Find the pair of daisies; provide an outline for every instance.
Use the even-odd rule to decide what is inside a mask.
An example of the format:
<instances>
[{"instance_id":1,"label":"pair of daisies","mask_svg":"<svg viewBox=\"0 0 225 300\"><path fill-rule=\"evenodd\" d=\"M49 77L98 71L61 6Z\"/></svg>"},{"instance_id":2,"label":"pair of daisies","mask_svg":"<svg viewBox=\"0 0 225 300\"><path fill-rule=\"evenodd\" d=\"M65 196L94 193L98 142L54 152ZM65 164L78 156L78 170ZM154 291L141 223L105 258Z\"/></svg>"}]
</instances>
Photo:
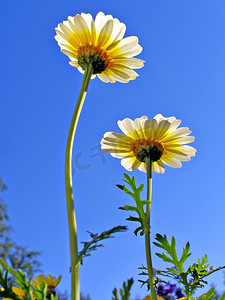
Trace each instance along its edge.
<instances>
[{"instance_id":1,"label":"pair of daisies","mask_svg":"<svg viewBox=\"0 0 225 300\"><path fill-rule=\"evenodd\" d=\"M78 14L59 24L56 29L57 34L55 37L63 53L69 57L71 65L78 68L83 74L88 66L92 65L92 79L97 75L102 81L114 83L117 81L125 83L135 79L138 75L133 69L143 68L144 60L132 57L141 53L142 48L138 43L138 38L134 36L123 38L127 27L117 19L100 11L94 20L90 14ZM150 120L145 116L132 120L127 118L117 123L123 133L107 132L101 142L102 150L111 154L113 157L120 158L122 166L129 171L137 169L146 173L146 158L152 159L152 171L161 174L165 172L164 164L176 168L181 167L181 161L189 161L190 157L194 156L196 151L192 146L185 145L194 141L194 137L190 136L191 131L186 127L182 127L178 128L181 122L174 117L165 118L160 113Z\"/></svg>"}]
</instances>

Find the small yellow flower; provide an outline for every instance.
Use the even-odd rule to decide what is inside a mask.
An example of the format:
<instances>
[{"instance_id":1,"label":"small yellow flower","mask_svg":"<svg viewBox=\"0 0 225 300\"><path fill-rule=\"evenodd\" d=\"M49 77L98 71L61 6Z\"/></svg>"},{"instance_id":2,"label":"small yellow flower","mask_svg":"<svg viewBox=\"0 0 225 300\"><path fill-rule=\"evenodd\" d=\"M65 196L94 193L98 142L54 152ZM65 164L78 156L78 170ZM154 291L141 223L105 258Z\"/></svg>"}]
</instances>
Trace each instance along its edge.
<instances>
[{"instance_id":1,"label":"small yellow flower","mask_svg":"<svg viewBox=\"0 0 225 300\"><path fill-rule=\"evenodd\" d=\"M12 289L13 293L17 295L18 296L23 297L21 298L26 298L26 294L24 292L21 287L17 287L13 286ZM12 300L14 299L8 298L4 298L1 300ZM4 288L1 288L1 291L4 291Z\"/></svg>"},{"instance_id":2,"label":"small yellow flower","mask_svg":"<svg viewBox=\"0 0 225 300\"><path fill-rule=\"evenodd\" d=\"M147 296L142 300L152 300L152 298L151 294ZM164 300L164 298L157 295L157 300Z\"/></svg>"},{"instance_id":3,"label":"small yellow flower","mask_svg":"<svg viewBox=\"0 0 225 300\"><path fill-rule=\"evenodd\" d=\"M21 287L14 287L13 285L12 290L14 293L15 294L18 296L22 297L23 298L27 297L26 296L26 295L22 289Z\"/></svg>"},{"instance_id":4,"label":"small yellow flower","mask_svg":"<svg viewBox=\"0 0 225 300\"><path fill-rule=\"evenodd\" d=\"M48 284L47 285L47 292L46 297L47 299L51 299L51 294L55 296L56 295L55 288L59 283L62 277L61 275L57 278L53 276L49 275L47 276L42 274L38 276L33 280L31 281L31 285L34 287L40 287L42 283Z\"/></svg>"},{"instance_id":5,"label":"small yellow flower","mask_svg":"<svg viewBox=\"0 0 225 300\"><path fill-rule=\"evenodd\" d=\"M59 283L62 277L61 275L57 278L53 276L49 275L47 276L42 274L38 276L33 280L31 281L31 285L35 287L36 286L40 287L42 283L46 283L47 284L47 288L55 288Z\"/></svg>"},{"instance_id":6,"label":"small yellow flower","mask_svg":"<svg viewBox=\"0 0 225 300\"><path fill-rule=\"evenodd\" d=\"M132 69L138 69L143 67L144 61L133 57L141 53L142 48L138 43L138 38L134 36L123 38L127 27L117 19L112 17L112 15L106 15L102 12L98 12L94 22L92 15L83 13L78 14L73 17L69 16L67 21L59 24L55 30L57 34L55 38L63 53L67 55L70 59L70 65L77 67L80 72L83 74L87 66L91 64L93 72L92 78L94 78L96 74L102 81L114 83L117 81L126 83L130 80L134 80L139 75Z\"/></svg>"},{"instance_id":7,"label":"small yellow flower","mask_svg":"<svg viewBox=\"0 0 225 300\"><path fill-rule=\"evenodd\" d=\"M192 132L186 127L177 128L181 122L174 117L165 118L160 113L150 120L145 116L132 120L128 118L118 122L118 125L124 134L111 132L106 132L101 142L101 146L102 150L109 153L114 157L122 159L120 164L129 171L137 169L147 173L145 159L147 158L152 160L152 171L154 172L163 174L165 172L164 163L169 166L175 168L179 168L182 166L181 161L189 161L191 157L195 156L196 150L192 147L184 144L194 142L194 136L187 136Z\"/></svg>"}]
</instances>

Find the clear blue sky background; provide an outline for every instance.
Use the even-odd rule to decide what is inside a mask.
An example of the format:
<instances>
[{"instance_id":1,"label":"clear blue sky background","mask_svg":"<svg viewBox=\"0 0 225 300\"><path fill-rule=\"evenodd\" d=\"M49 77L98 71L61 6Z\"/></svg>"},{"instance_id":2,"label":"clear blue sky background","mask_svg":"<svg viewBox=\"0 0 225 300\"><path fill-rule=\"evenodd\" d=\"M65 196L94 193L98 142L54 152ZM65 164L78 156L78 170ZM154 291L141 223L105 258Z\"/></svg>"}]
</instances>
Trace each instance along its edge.
<instances>
[{"instance_id":1,"label":"clear blue sky background","mask_svg":"<svg viewBox=\"0 0 225 300\"><path fill-rule=\"evenodd\" d=\"M54 37L54 28L69 16L83 12L95 15L100 11L115 16L128 27L125 36L137 35L144 50L138 57L146 61L145 67L139 70L140 77L127 84L105 84L97 78L90 83L88 94L79 123L74 156L81 152L80 162L89 166L84 170L76 170L73 176L78 226L79 242L89 240L86 231L99 232L117 225L129 225L129 231L105 242L105 248L101 249L85 260L81 270L81 291L90 294L92 300L111 300L111 290L122 285L123 281L133 276L135 281L132 291L132 300L138 295L142 297L148 293L137 281L138 267L145 263L144 238L133 236L134 225L124 219L129 215L117 208L125 203L131 203L129 198L114 186L121 182L124 170L119 161L106 154L104 164L100 156L90 157L99 152L97 147L105 131L119 131L116 121L126 117L135 118L146 114L150 119L157 113L182 119L182 125L190 128L197 140L193 143L198 155L180 169L167 168L164 175L154 174L152 214L152 238L157 233L175 235L180 252L187 241L191 242L192 262L207 252L211 266L225 265L225 203L224 199L225 143L224 135L225 93L224 85L225 73L225 2L221 0L181 0L117 1L1 0L0 5L1 44L0 105L1 158L0 175L9 188L4 197L8 204L11 223L14 229L14 237L20 244L29 245L30 249L42 251L43 271L56 276L62 274L61 290L69 290L70 284L69 265L69 246L64 185L64 156L68 130L83 76L68 63L69 59L61 53ZM219 291L223 291L223 272L210 278L210 283L215 283ZM145 174L135 170L132 174L136 176L138 183L145 182ZM153 260L155 267L162 268L166 266L155 256Z\"/></svg>"}]
</instances>

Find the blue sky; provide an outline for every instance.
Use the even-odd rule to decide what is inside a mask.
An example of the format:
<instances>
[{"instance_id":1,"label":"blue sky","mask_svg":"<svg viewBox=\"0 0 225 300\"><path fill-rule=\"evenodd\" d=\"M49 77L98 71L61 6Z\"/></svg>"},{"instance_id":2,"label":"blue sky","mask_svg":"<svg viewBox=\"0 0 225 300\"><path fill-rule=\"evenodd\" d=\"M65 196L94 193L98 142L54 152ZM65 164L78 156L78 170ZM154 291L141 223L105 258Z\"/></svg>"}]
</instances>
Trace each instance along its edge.
<instances>
[{"instance_id":1,"label":"blue sky","mask_svg":"<svg viewBox=\"0 0 225 300\"><path fill-rule=\"evenodd\" d=\"M127 278L134 277L135 281L132 291L132 300L136 295L145 296L148 292L138 284L138 267L145 263L144 240L133 235L134 225L125 220L128 214L117 208L131 200L114 185L121 183L124 170L119 161L107 154L91 157L98 152L99 142L106 131L120 132L116 122L126 117L135 118L146 114L151 119L158 113L182 119L182 125L189 127L196 139L193 145L197 150L197 155L180 169L167 168L164 175L153 174L152 237L157 233L176 237L179 250L190 240L192 254L190 263L207 252L211 266L225 265L224 183L225 159L224 149L225 145L224 133L225 93L224 85L225 69L225 2L205 0L117 1L55 1L1 0L0 5L1 45L0 102L1 159L0 175L9 188L4 197L8 204L11 223L14 229L14 237L20 244L29 245L30 249L42 251L43 272L63 276L59 289L68 291L70 286L69 263L69 246L64 185L64 157L68 130L83 76L68 63L69 59L60 52L54 37L57 24L78 13L90 12L94 17L100 10L117 18L127 26L126 36L137 35L144 50L138 57L146 61L145 68L138 70L139 78L127 84L106 84L97 79L91 81L86 100L79 123L73 157L80 153L80 163L88 164L86 170L76 169L73 176L78 227L79 242L89 240L86 231L99 232L120 224L129 226L129 232L118 234L116 238L106 241L104 247L85 260L81 270L81 289L85 294L89 293L92 300L111 299L111 291L115 286L120 287ZM209 279L210 284L215 283L219 291L224 290L223 271ZM135 175L138 183L146 182L145 174L136 171L129 174ZM153 260L154 267L163 268L164 264L155 256Z\"/></svg>"}]
</instances>

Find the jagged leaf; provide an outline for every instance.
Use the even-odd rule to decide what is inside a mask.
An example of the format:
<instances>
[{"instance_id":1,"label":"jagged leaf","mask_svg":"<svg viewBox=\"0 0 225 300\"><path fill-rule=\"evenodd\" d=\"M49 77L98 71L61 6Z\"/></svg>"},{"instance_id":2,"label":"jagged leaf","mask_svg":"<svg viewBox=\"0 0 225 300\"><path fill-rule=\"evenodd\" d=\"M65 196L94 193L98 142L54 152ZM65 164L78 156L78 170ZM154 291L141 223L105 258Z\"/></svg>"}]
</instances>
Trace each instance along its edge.
<instances>
[{"instance_id":1,"label":"jagged leaf","mask_svg":"<svg viewBox=\"0 0 225 300\"><path fill-rule=\"evenodd\" d=\"M140 194L143 190L144 186L142 183L139 187L137 187L134 176L131 178L128 174L124 173L124 177L123 181L129 185L131 189L129 189L124 185L117 185L118 188L122 189L122 190L133 198L135 202L136 206L133 206L125 204L124 206L119 208L128 211L136 212L137 213L139 217L138 218L136 217L130 216L127 220L140 222L140 226L133 232L137 235L140 230L140 234L143 235L145 229L149 230L149 225L147 221L146 220L146 215L144 211L144 205L146 205L150 203L150 201L140 199L142 198Z\"/></svg>"},{"instance_id":2,"label":"jagged leaf","mask_svg":"<svg viewBox=\"0 0 225 300\"><path fill-rule=\"evenodd\" d=\"M122 232L127 230L127 227L125 226L121 226L119 225L101 233L101 234L94 233L88 232L89 233L92 240L88 242L82 242L84 245L83 249L79 252L79 260L82 264L83 260L83 258L91 255L90 252L96 250L100 247L104 247L103 246L102 244L97 244L101 241L105 239L112 238L114 237L113 234L118 232Z\"/></svg>"}]
</instances>

